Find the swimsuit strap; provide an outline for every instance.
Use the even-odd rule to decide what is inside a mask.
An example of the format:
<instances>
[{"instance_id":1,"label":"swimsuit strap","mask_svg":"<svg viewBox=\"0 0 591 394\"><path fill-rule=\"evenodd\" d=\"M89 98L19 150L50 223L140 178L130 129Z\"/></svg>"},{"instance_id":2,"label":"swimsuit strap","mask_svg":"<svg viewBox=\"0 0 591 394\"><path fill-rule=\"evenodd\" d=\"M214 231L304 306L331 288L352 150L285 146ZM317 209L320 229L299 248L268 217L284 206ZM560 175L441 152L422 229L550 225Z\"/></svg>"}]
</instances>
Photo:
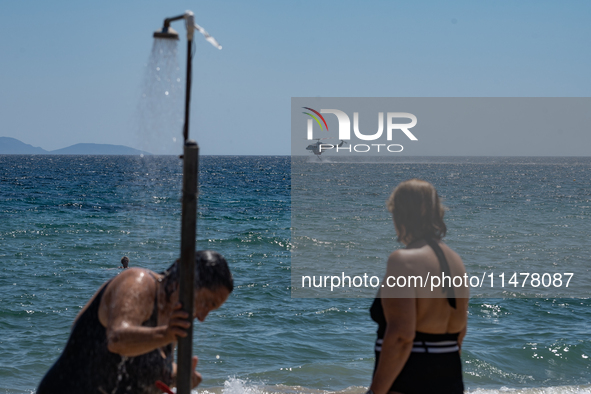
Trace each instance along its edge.
<instances>
[{"instance_id":1,"label":"swimsuit strap","mask_svg":"<svg viewBox=\"0 0 591 394\"><path fill-rule=\"evenodd\" d=\"M430 238L425 238L426 243L432 248L438 259L441 267L442 273L444 276L446 275L451 277L451 271L449 265L445 256L442 249L434 239ZM449 304L452 308L456 309L456 301L454 288L450 285L449 287L443 286L443 292L447 294L447 299Z\"/></svg>"}]
</instances>

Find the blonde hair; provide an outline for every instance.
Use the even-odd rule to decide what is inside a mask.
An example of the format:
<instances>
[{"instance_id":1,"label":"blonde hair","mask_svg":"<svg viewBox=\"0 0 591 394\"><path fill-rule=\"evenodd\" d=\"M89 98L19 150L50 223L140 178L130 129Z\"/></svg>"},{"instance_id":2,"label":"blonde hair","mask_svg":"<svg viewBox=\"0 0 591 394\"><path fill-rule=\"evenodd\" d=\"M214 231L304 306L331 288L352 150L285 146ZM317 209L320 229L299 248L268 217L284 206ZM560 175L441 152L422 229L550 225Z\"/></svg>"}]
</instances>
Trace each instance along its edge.
<instances>
[{"instance_id":1,"label":"blonde hair","mask_svg":"<svg viewBox=\"0 0 591 394\"><path fill-rule=\"evenodd\" d=\"M401 183L396 187L387 201L388 210L392 213L394 222L398 232L398 241L408 244L412 241L427 238L441 239L445 236L447 228L443 220L445 208L441 203L436 190L432 184L426 181L418 179L411 179Z\"/></svg>"}]
</instances>

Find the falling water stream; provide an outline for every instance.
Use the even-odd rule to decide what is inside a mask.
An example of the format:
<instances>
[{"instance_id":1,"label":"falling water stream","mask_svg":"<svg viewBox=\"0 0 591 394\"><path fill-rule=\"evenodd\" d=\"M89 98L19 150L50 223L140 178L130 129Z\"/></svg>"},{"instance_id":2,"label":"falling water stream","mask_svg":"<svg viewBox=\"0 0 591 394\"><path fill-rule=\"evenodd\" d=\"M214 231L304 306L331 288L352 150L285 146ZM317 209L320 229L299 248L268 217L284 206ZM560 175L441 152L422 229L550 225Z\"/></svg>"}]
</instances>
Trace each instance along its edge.
<instances>
[{"instance_id":1,"label":"falling water stream","mask_svg":"<svg viewBox=\"0 0 591 394\"><path fill-rule=\"evenodd\" d=\"M155 38L148 62L145 68L135 121L137 144L140 149L157 155L166 154L179 154L182 150L182 115L184 91L179 63L177 54L178 40Z\"/></svg>"}]
</instances>

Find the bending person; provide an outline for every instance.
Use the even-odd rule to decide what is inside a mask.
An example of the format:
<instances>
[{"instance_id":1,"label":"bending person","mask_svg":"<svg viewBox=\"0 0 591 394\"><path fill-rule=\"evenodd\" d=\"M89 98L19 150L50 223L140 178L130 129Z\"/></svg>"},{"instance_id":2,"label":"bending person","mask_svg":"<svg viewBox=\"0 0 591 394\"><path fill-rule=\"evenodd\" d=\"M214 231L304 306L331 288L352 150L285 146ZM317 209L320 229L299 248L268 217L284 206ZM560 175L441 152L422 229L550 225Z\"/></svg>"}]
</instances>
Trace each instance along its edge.
<instances>
[{"instance_id":1,"label":"bending person","mask_svg":"<svg viewBox=\"0 0 591 394\"><path fill-rule=\"evenodd\" d=\"M179 337L185 337L190 326L189 316L179 308L179 269L177 260L164 273L158 274L147 269L129 268L104 284L80 312L74 322L69 339L60 357L46 374L37 390L37 394L70 393L91 394L117 393L149 394L162 392L154 385L158 379L168 385L174 384L176 369L173 359L173 347ZM233 279L226 261L220 254L212 251L198 251L196 255L195 274L195 294L193 318L204 321L209 312L218 308L224 303L233 289ZM196 387L201 382L201 375L195 370L192 374L192 386ZM198 359L193 356L193 370Z\"/></svg>"},{"instance_id":2,"label":"bending person","mask_svg":"<svg viewBox=\"0 0 591 394\"><path fill-rule=\"evenodd\" d=\"M398 240L407 247L396 251L389 256L386 275L383 284L371 308L371 318L378 323L378 338L375 346L376 362L370 391L376 394L395 393L411 394L415 393L428 394L463 393L463 386L460 350L467 326L468 287L438 287L431 291L430 284L424 288L411 282L411 277L421 277L424 281L430 276L463 276L466 272L461 258L440 240L446 234L446 227L443 221L444 211L434 186L425 181L413 179L398 185L387 202L388 208L392 214ZM407 281L406 286L401 279L394 284L393 278L404 277Z\"/></svg>"}]
</instances>

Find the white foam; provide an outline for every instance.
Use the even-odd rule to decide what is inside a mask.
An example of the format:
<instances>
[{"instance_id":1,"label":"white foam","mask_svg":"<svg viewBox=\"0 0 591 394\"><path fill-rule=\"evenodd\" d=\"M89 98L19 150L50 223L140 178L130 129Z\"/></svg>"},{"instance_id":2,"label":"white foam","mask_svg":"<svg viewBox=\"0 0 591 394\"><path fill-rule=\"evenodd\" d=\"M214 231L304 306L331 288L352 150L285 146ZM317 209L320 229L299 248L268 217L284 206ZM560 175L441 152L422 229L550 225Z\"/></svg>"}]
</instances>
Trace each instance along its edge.
<instances>
[{"instance_id":1,"label":"white foam","mask_svg":"<svg viewBox=\"0 0 591 394\"><path fill-rule=\"evenodd\" d=\"M235 378L232 378L224 382L224 386L222 390L222 394L264 394L265 392L262 388L243 380Z\"/></svg>"},{"instance_id":2,"label":"white foam","mask_svg":"<svg viewBox=\"0 0 591 394\"><path fill-rule=\"evenodd\" d=\"M329 394L330 391L307 388L299 386L273 385L266 385L261 382L257 383L247 380L236 378L230 378L224 382L224 386L198 390L198 394L283 394ZM348 389L339 392L337 393L350 394L360 394L365 392L367 388L357 387L352 391ZM192 394L197 394L197 391L192 391Z\"/></svg>"},{"instance_id":3,"label":"white foam","mask_svg":"<svg viewBox=\"0 0 591 394\"><path fill-rule=\"evenodd\" d=\"M224 382L224 386L205 389L193 390L192 394L258 394L263 394L266 392L258 385L241 379L235 378L230 378Z\"/></svg>"},{"instance_id":4,"label":"white foam","mask_svg":"<svg viewBox=\"0 0 591 394\"><path fill-rule=\"evenodd\" d=\"M332 391L308 388L299 386L271 385L266 385L263 383L255 383L250 381L237 378L230 378L224 382L224 386L205 389L193 390L191 394L362 394L366 392L367 387L356 386L337 391ZM513 388L503 387L499 389L474 389L466 391L466 394L591 394L591 385L585 385L583 386L560 386L537 388Z\"/></svg>"},{"instance_id":5,"label":"white foam","mask_svg":"<svg viewBox=\"0 0 591 394\"><path fill-rule=\"evenodd\" d=\"M503 387L500 389L481 389L471 390L467 392L470 394L502 394L506 393L519 394L585 394L591 394L591 388L590 384L585 386L560 386L540 388L528 388L518 389Z\"/></svg>"}]
</instances>

